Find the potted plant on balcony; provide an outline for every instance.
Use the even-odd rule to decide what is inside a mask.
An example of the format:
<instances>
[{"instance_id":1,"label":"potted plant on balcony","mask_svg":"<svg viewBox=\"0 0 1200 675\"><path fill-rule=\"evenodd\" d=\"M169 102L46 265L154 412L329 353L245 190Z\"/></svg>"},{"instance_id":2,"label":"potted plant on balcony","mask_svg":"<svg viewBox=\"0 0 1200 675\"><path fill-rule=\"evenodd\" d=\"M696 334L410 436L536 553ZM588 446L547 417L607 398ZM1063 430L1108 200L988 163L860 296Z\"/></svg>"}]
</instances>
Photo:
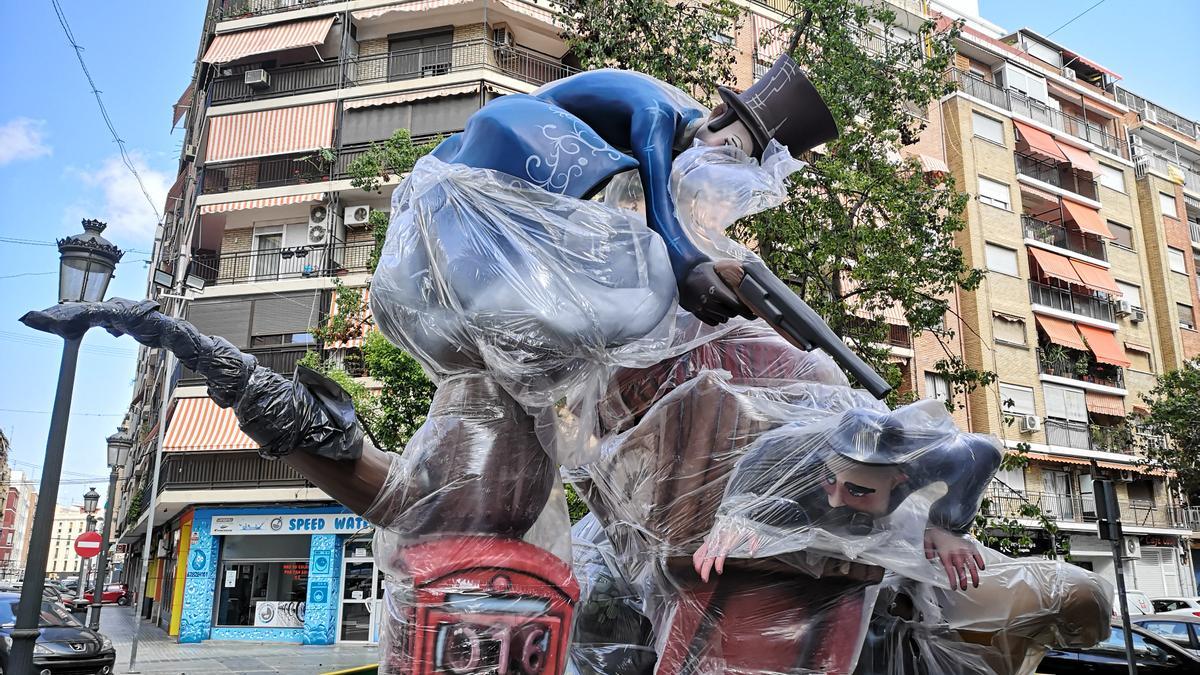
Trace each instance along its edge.
<instances>
[{"instance_id":1,"label":"potted plant on balcony","mask_svg":"<svg viewBox=\"0 0 1200 675\"><path fill-rule=\"evenodd\" d=\"M311 154L300 157L293 160L297 165L293 171L293 175L300 184L315 180L320 181L330 180L330 169L337 161L337 151L333 148L321 148L316 150Z\"/></svg>"}]
</instances>

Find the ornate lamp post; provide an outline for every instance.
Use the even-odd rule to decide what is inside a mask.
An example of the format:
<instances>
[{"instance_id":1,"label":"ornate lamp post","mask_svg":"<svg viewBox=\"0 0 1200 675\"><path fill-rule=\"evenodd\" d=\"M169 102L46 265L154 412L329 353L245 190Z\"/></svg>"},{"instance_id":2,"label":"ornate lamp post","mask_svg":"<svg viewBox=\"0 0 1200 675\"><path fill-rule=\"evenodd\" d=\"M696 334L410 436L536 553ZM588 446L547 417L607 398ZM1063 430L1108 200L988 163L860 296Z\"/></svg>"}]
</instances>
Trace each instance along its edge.
<instances>
[{"instance_id":1,"label":"ornate lamp post","mask_svg":"<svg viewBox=\"0 0 1200 675\"><path fill-rule=\"evenodd\" d=\"M126 464L133 440L124 427L107 439L108 449L107 461L110 468L109 486L107 494L101 546L97 566L96 590L94 593L89 625L94 631L99 629L103 590L107 582L108 551L113 517L115 492L119 470Z\"/></svg>"},{"instance_id":2,"label":"ornate lamp post","mask_svg":"<svg viewBox=\"0 0 1200 675\"><path fill-rule=\"evenodd\" d=\"M83 334L65 340L52 416L25 576L14 628L11 632L12 643L8 673L33 673L33 649L39 633L39 620L50 540L58 495L71 400L80 344ZM83 220L84 232L58 241L60 255L59 302L101 301L123 252L100 235L107 225L97 220Z\"/></svg>"},{"instance_id":3,"label":"ornate lamp post","mask_svg":"<svg viewBox=\"0 0 1200 675\"><path fill-rule=\"evenodd\" d=\"M94 487L90 487L88 491L84 494L84 504L83 509L86 515L86 521L85 532L90 532L95 531L96 520L94 515L98 509L99 498L100 496ZM84 557L82 571L80 575L80 584L79 591L81 595L86 593L87 583L91 576L91 560Z\"/></svg>"}]
</instances>

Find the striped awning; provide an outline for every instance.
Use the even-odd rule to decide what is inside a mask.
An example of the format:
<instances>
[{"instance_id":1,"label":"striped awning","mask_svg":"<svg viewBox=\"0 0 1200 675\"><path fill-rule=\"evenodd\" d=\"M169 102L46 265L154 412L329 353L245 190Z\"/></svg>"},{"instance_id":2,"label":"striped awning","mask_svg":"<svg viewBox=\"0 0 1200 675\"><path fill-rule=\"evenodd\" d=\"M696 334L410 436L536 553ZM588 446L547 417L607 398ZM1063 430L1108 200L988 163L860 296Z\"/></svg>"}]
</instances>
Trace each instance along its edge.
<instances>
[{"instance_id":1,"label":"striped awning","mask_svg":"<svg viewBox=\"0 0 1200 675\"><path fill-rule=\"evenodd\" d=\"M1062 199L1062 205L1080 231L1093 234L1108 239L1114 238L1111 232L1097 210L1068 199Z\"/></svg>"},{"instance_id":2,"label":"striped awning","mask_svg":"<svg viewBox=\"0 0 1200 675\"><path fill-rule=\"evenodd\" d=\"M173 106L173 115L172 130L177 125L190 108L194 90L194 82L191 82Z\"/></svg>"},{"instance_id":3,"label":"striped awning","mask_svg":"<svg viewBox=\"0 0 1200 675\"><path fill-rule=\"evenodd\" d=\"M1128 368L1131 364L1122 346L1117 340L1114 332L1082 323L1077 323L1076 327L1094 356L1097 362Z\"/></svg>"},{"instance_id":4,"label":"striped awning","mask_svg":"<svg viewBox=\"0 0 1200 675\"><path fill-rule=\"evenodd\" d=\"M924 154L919 154L918 159L924 173L936 173L945 174L949 173L949 168L946 162L939 158Z\"/></svg>"},{"instance_id":5,"label":"striped awning","mask_svg":"<svg viewBox=\"0 0 1200 675\"><path fill-rule=\"evenodd\" d=\"M1074 168L1088 173L1094 176L1098 176L1100 172L1100 167L1097 161L1091 157L1087 151L1075 147L1064 142L1057 144Z\"/></svg>"},{"instance_id":6,"label":"striped awning","mask_svg":"<svg viewBox=\"0 0 1200 675\"><path fill-rule=\"evenodd\" d=\"M255 209L286 205L320 201L324 199L324 193L311 193L306 194L258 199L214 204L207 204L200 207L200 214L218 213L251 209Z\"/></svg>"},{"instance_id":7,"label":"striped awning","mask_svg":"<svg viewBox=\"0 0 1200 675\"><path fill-rule=\"evenodd\" d=\"M358 326L357 336L349 337L345 340L329 342L324 345L328 349L344 349L361 347L373 324L369 301L369 287L362 289L362 298L363 308L352 319ZM338 295L335 291L330 310L330 316L337 314L338 310Z\"/></svg>"},{"instance_id":8,"label":"striped awning","mask_svg":"<svg viewBox=\"0 0 1200 675\"><path fill-rule=\"evenodd\" d=\"M167 195L164 206L164 212L172 212L172 201L181 199L188 175L188 170L186 169L181 171L176 180L169 189Z\"/></svg>"},{"instance_id":9,"label":"striped awning","mask_svg":"<svg viewBox=\"0 0 1200 675\"><path fill-rule=\"evenodd\" d=\"M297 48L317 46L324 42L333 24L335 17L332 15L306 20L257 28L231 33L220 34L215 37L201 60L206 63L226 63L250 56Z\"/></svg>"},{"instance_id":10,"label":"striped awning","mask_svg":"<svg viewBox=\"0 0 1200 675\"><path fill-rule=\"evenodd\" d=\"M1116 395L1099 393L1088 390L1085 394L1085 403L1089 412L1098 414L1121 417L1125 417L1126 413L1124 401L1124 397Z\"/></svg>"},{"instance_id":11,"label":"striped awning","mask_svg":"<svg viewBox=\"0 0 1200 675\"><path fill-rule=\"evenodd\" d=\"M1123 295L1108 269L1078 260L1071 259L1070 263L1085 287L1116 296Z\"/></svg>"},{"instance_id":12,"label":"striped awning","mask_svg":"<svg viewBox=\"0 0 1200 675\"><path fill-rule=\"evenodd\" d=\"M754 33L755 54L760 61L773 62L785 51L786 45L780 34L780 23L756 14L752 14Z\"/></svg>"},{"instance_id":13,"label":"striped awning","mask_svg":"<svg viewBox=\"0 0 1200 675\"><path fill-rule=\"evenodd\" d=\"M1023 142L1030 151L1050 159L1064 162L1069 161L1059 146L1054 140L1051 135L1037 128L1022 122L1014 120L1014 124Z\"/></svg>"},{"instance_id":14,"label":"striped awning","mask_svg":"<svg viewBox=\"0 0 1200 675\"><path fill-rule=\"evenodd\" d=\"M371 107L401 104L405 103L436 98L469 94L479 94L479 83L473 84L412 92L344 101L343 106L344 110L350 110Z\"/></svg>"},{"instance_id":15,"label":"striped awning","mask_svg":"<svg viewBox=\"0 0 1200 675\"><path fill-rule=\"evenodd\" d=\"M555 25L555 14L549 10L518 0L500 0L500 4L517 13L519 13L546 24Z\"/></svg>"},{"instance_id":16,"label":"striped awning","mask_svg":"<svg viewBox=\"0 0 1200 675\"><path fill-rule=\"evenodd\" d=\"M1046 334L1052 343L1080 351L1087 351L1088 348L1080 336L1077 324L1073 322L1049 316L1037 315L1036 320L1038 324Z\"/></svg>"},{"instance_id":17,"label":"striped awning","mask_svg":"<svg viewBox=\"0 0 1200 675\"><path fill-rule=\"evenodd\" d=\"M410 1L381 6L352 12L352 17L356 20L363 20L376 18L397 12L417 12L429 10L460 4L465 4L474 0L410 0Z\"/></svg>"},{"instance_id":18,"label":"striped awning","mask_svg":"<svg viewBox=\"0 0 1200 675\"><path fill-rule=\"evenodd\" d=\"M1073 266L1070 258L1035 247L1030 246L1028 250L1043 273L1047 276L1078 285L1085 285Z\"/></svg>"},{"instance_id":19,"label":"striped awning","mask_svg":"<svg viewBox=\"0 0 1200 675\"><path fill-rule=\"evenodd\" d=\"M241 431L232 409L218 407L212 399L205 397L179 400L165 435L163 451L198 451L249 450L258 449L258 445Z\"/></svg>"},{"instance_id":20,"label":"striped awning","mask_svg":"<svg viewBox=\"0 0 1200 675\"><path fill-rule=\"evenodd\" d=\"M332 146L336 101L318 104L214 117L210 120L206 159L208 163L307 151Z\"/></svg>"},{"instance_id":21,"label":"striped awning","mask_svg":"<svg viewBox=\"0 0 1200 675\"><path fill-rule=\"evenodd\" d=\"M1089 466L1094 463L1097 467L1115 470L1133 471L1140 473L1153 473L1136 464L1127 464L1069 456L1035 452L1021 453L1021 456L1031 460L1062 464Z\"/></svg>"}]
</instances>

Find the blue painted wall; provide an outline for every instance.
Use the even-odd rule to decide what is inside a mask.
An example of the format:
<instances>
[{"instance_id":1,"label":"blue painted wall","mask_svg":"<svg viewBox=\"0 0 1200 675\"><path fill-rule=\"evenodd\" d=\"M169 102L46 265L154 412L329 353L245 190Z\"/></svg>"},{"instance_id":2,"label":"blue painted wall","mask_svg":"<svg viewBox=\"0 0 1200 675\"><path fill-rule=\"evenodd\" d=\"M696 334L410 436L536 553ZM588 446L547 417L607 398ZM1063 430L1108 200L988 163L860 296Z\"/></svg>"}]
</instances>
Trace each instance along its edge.
<instances>
[{"instance_id":1,"label":"blue painted wall","mask_svg":"<svg viewBox=\"0 0 1200 675\"><path fill-rule=\"evenodd\" d=\"M337 616L339 609L341 561L344 537L340 535L313 535L311 539L308 584L305 614L304 644L333 644L336 638Z\"/></svg>"}]
</instances>

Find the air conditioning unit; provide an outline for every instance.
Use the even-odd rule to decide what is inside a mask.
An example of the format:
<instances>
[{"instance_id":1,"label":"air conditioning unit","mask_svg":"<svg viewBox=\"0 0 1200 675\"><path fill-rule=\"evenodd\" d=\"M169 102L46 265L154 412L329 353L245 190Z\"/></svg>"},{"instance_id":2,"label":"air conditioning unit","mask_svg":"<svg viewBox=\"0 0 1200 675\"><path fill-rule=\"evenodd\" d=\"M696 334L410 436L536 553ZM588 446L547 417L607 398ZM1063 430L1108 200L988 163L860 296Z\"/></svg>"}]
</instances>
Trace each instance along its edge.
<instances>
[{"instance_id":1,"label":"air conditioning unit","mask_svg":"<svg viewBox=\"0 0 1200 675\"><path fill-rule=\"evenodd\" d=\"M1039 431L1042 426L1042 419L1035 415L1021 415L1019 423L1019 427L1022 432L1032 432Z\"/></svg>"},{"instance_id":2,"label":"air conditioning unit","mask_svg":"<svg viewBox=\"0 0 1200 675\"><path fill-rule=\"evenodd\" d=\"M1130 134L1130 141L1132 146L1139 148L1143 147L1143 139L1139 136L1135 134Z\"/></svg>"},{"instance_id":3,"label":"air conditioning unit","mask_svg":"<svg viewBox=\"0 0 1200 675\"><path fill-rule=\"evenodd\" d=\"M360 205L356 206L347 206L344 210L343 220L346 226L365 225L368 223L371 210L369 206L365 205Z\"/></svg>"},{"instance_id":4,"label":"air conditioning unit","mask_svg":"<svg viewBox=\"0 0 1200 675\"><path fill-rule=\"evenodd\" d=\"M1119 470L1117 478L1122 482L1132 482L1137 478L1134 472L1130 470Z\"/></svg>"},{"instance_id":5,"label":"air conditioning unit","mask_svg":"<svg viewBox=\"0 0 1200 675\"><path fill-rule=\"evenodd\" d=\"M492 27L492 40L496 49L507 48L514 46L515 42L513 34L508 28L506 24L497 24Z\"/></svg>"},{"instance_id":6,"label":"air conditioning unit","mask_svg":"<svg viewBox=\"0 0 1200 675\"><path fill-rule=\"evenodd\" d=\"M1158 123L1157 110L1153 108L1147 107L1144 112L1144 116L1145 120L1154 123Z\"/></svg>"},{"instance_id":7,"label":"air conditioning unit","mask_svg":"<svg viewBox=\"0 0 1200 675\"><path fill-rule=\"evenodd\" d=\"M244 83L252 89L258 91L267 89L270 85L270 77L268 72L262 69L247 70L244 74Z\"/></svg>"},{"instance_id":8,"label":"air conditioning unit","mask_svg":"<svg viewBox=\"0 0 1200 675\"><path fill-rule=\"evenodd\" d=\"M187 144L184 148L185 159L190 160L194 160L197 153L197 149L195 144Z\"/></svg>"},{"instance_id":9,"label":"air conditioning unit","mask_svg":"<svg viewBox=\"0 0 1200 675\"><path fill-rule=\"evenodd\" d=\"M1135 536L1125 536L1122 545L1122 557L1125 559L1141 559L1141 551L1140 540Z\"/></svg>"},{"instance_id":10,"label":"air conditioning unit","mask_svg":"<svg viewBox=\"0 0 1200 675\"><path fill-rule=\"evenodd\" d=\"M1132 307L1130 301L1122 299L1124 300L1118 300L1115 304L1116 316L1126 316L1132 313Z\"/></svg>"},{"instance_id":11,"label":"air conditioning unit","mask_svg":"<svg viewBox=\"0 0 1200 675\"><path fill-rule=\"evenodd\" d=\"M1077 81L1077 74L1074 70L1069 67L1063 67L1061 74L1065 78L1071 81Z\"/></svg>"},{"instance_id":12,"label":"air conditioning unit","mask_svg":"<svg viewBox=\"0 0 1200 675\"><path fill-rule=\"evenodd\" d=\"M1130 316L1130 321L1133 323L1139 323L1145 320L1146 316L1145 314L1145 310L1139 307L1133 307Z\"/></svg>"},{"instance_id":13,"label":"air conditioning unit","mask_svg":"<svg viewBox=\"0 0 1200 675\"><path fill-rule=\"evenodd\" d=\"M324 205L310 207L308 227L308 241L309 245L323 245L329 240L329 225L328 208Z\"/></svg>"}]
</instances>

